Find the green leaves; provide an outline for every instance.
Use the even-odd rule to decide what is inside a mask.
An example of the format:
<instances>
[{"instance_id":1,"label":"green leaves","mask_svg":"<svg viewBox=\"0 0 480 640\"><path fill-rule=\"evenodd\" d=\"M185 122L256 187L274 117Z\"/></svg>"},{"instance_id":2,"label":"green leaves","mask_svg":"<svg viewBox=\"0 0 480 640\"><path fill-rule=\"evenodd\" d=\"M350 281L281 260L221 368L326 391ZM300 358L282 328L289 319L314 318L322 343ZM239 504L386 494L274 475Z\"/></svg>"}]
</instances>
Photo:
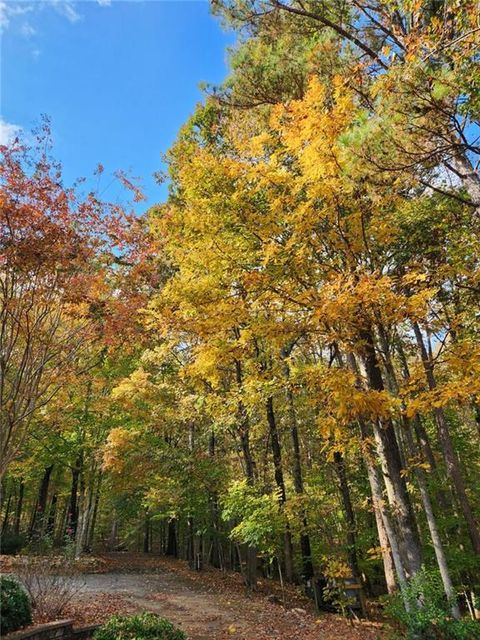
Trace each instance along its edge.
<instances>
[{"instance_id":1,"label":"green leaves","mask_svg":"<svg viewBox=\"0 0 480 640\"><path fill-rule=\"evenodd\" d=\"M244 480L232 482L222 502L222 517L224 521L239 522L232 529L230 537L238 542L256 547L259 552L271 558L278 554L278 544L282 533L285 529L285 521L279 506L279 491L274 490L268 493L261 493L258 488L253 487Z\"/></svg>"}]
</instances>

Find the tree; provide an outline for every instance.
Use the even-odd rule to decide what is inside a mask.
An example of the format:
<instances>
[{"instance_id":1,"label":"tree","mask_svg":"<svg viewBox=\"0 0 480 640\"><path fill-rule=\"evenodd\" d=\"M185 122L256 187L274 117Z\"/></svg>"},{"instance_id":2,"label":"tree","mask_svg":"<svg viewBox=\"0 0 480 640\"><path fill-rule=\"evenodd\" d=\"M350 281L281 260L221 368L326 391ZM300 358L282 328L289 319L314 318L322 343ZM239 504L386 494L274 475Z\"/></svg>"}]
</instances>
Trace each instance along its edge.
<instances>
[{"instance_id":1,"label":"tree","mask_svg":"<svg viewBox=\"0 0 480 640\"><path fill-rule=\"evenodd\" d=\"M62 386L63 382L82 359L85 369L92 363L84 358L86 351L97 357L91 347L98 337L104 323L101 309L105 301L106 283L106 270L113 260L113 248L126 240L122 227L128 219L118 206L102 204L92 192L82 199L73 189L62 186L61 167L49 157L49 126L45 122L36 139L36 146L32 149L17 139L11 146L1 146L2 159L0 167L1 194L0 249L0 354L0 408L1 436L0 477L20 451L34 416L49 403Z\"/></svg>"}]
</instances>

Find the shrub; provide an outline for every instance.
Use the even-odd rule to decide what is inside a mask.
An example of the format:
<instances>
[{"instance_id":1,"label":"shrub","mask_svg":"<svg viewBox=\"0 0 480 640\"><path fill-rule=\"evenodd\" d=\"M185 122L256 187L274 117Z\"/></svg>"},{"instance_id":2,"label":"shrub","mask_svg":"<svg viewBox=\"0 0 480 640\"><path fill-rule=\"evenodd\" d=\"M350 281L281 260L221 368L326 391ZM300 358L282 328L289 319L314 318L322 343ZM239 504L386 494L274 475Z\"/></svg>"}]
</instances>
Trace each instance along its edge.
<instances>
[{"instance_id":1,"label":"shrub","mask_svg":"<svg viewBox=\"0 0 480 640\"><path fill-rule=\"evenodd\" d=\"M29 595L34 609L39 618L49 621L59 618L67 605L84 586L78 573L74 560L63 556L52 556L28 556L22 557L22 562L17 565L16 572Z\"/></svg>"},{"instance_id":2,"label":"shrub","mask_svg":"<svg viewBox=\"0 0 480 640\"><path fill-rule=\"evenodd\" d=\"M25 540L24 536L8 531L7 531L0 536L0 554L14 555L18 553L25 545Z\"/></svg>"},{"instance_id":3,"label":"shrub","mask_svg":"<svg viewBox=\"0 0 480 640\"><path fill-rule=\"evenodd\" d=\"M27 594L19 583L12 578L4 576L0 576L0 634L5 634L16 630L31 623L32 622L30 601Z\"/></svg>"},{"instance_id":4,"label":"shrub","mask_svg":"<svg viewBox=\"0 0 480 640\"><path fill-rule=\"evenodd\" d=\"M168 621L153 613L144 613L139 615L125 616L114 616L105 624L100 627L94 634L94 640L186 640L186 634Z\"/></svg>"},{"instance_id":5,"label":"shrub","mask_svg":"<svg viewBox=\"0 0 480 640\"><path fill-rule=\"evenodd\" d=\"M406 611L402 597L399 593L390 597L386 609L387 613L399 623L406 633L407 640L480 640L480 624L470 619L455 620L451 614L451 604L445 596L441 579L439 573L422 569L409 583L403 595L409 606L409 611Z\"/></svg>"}]
</instances>

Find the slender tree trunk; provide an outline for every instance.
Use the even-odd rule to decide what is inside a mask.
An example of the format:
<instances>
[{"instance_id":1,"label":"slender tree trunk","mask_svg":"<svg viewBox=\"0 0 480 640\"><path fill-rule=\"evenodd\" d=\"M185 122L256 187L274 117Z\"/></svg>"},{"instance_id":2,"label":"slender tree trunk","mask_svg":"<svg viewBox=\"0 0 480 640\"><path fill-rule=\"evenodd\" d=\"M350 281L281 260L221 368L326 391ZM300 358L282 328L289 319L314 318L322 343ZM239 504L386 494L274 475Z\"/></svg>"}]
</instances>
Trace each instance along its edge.
<instances>
[{"instance_id":1,"label":"slender tree trunk","mask_svg":"<svg viewBox=\"0 0 480 640\"><path fill-rule=\"evenodd\" d=\"M167 534L167 540L166 555L171 556L176 558L178 554L177 549L177 534L176 519L172 518L168 521Z\"/></svg>"},{"instance_id":2,"label":"slender tree trunk","mask_svg":"<svg viewBox=\"0 0 480 640\"><path fill-rule=\"evenodd\" d=\"M23 480L24 479L20 480L19 489L16 505L14 527L14 533L18 535L20 533L20 529L22 513L24 496L25 485Z\"/></svg>"},{"instance_id":3,"label":"slender tree trunk","mask_svg":"<svg viewBox=\"0 0 480 640\"><path fill-rule=\"evenodd\" d=\"M422 419L418 414L411 419L417 440L420 445L425 460L428 464L432 473L435 477L437 486L436 491L436 496L440 505L445 512L455 510L451 499L441 487L442 480L428 434L425 429ZM407 382L410 378L410 373L407 360L402 346L400 340L396 345L396 349L400 358L402 369L402 376Z\"/></svg>"},{"instance_id":4,"label":"slender tree trunk","mask_svg":"<svg viewBox=\"0 0 480 640\"><path fill-rule=\"evenodd\" d=\"M48 493L51 475L53 469L53 465L46 468L40 484L39 490L36 510L34 518L31 537L35 540L40 540L44 532L45 520L47 507Z\"/></svg>"},{"instance_id":5,"label":"slender tree trunk","mask_svg":"<svg viewBox=\"0 0 480 640\"><path fill-rule=\"evenodd\" d=\"M148 554L151 550L151 540L150 533L151 515L148 507L145 511L144 525L143 546L143 552Z\"/></svg>"},{"instance_id":6,"label":"slender tree trunk","mask_svg":"<svg viewBox=\"0 0 480 640\"><path fill-rule=\"evenodd\" d=\"M402 471L401 458L393 424L389 418L373 422L373 430L388 496L398 527L400 551L407 576L410 577L414 575L420 570L422 562L420 546L416 524ZM383 392L384 388L383 379L376 355L373 338L371 331L367 330L360 335L363 345L363 361L369 386L373 390Z\"/></svg>"},{"instance_id":7,"label":"slender tree trunk","mask_svg":"<svg viewBox=\"0 0 480 640\"><path fill-rule=\"evenodd\" d=\"M459 619L460 615L459 609L456 600L456 594L451 581L450 574L444 550L433 509L425 473L423 469L417 466L415 468L415 475L420 491L423 506L437 562L440 572L446 596L449 601L452 602L452 614L454 618ZM392 361L388 342L385 334L382 329L380 332L385 360L387 376L391 391L397 398L399 395L399 387ZM405 434L407 450L411 457L415 455L415 448L410 421L404 416L402 417L403 433Z\"/></svg>"},{"instance_id":8,"label":"slender tree trunk","mask_svg":"<svg viewBox=\"0 0 480 640\"><path fill-rule=\"evenodd\" d=\"M46 527L46 531L47 535L53 539L54 535L55 527L56 512L57 502L58 498L56 492L52 497L49 510L47 523Z\"/></svg>"},{"instance_id":9,"label":"slender tree trunk","mask_svg":"<svg viewBox=\"0 0 480 640\"><path fill-rule=\"evenodd\" d=\"M467 493L463 476L457 456L453 446L449 429L445 414L442 408L434 407L433 412L437 429L438 437L442 450L448 474L452 481L455 488L457 498L466 523L468 532L474 552L480 556L480 533ZM432 362L427 352L419 325L415 322L413 326L416 338L425 372L428 385L430 390L434 390L437 386L434 374Z\"/></svg>"},{"instance_id":10,"label":"slender tree trunk","mask_svg":"<svg viewBox=\"0 0 480 640\"><path fill-rule=\"evenodd\" d=\"M390 550L397 581L403 596L404 605L407 611L409 610L409 604L405 596L403 595L407 586L407 576L400 548L400 541L394 528L382 494L382 484L379 472L374 461L375 459L375 454L371 449L369 434L365 422L359 418L358 423L364 447L364 457L367 469L367 473L372 495L373 504L378 526L378 518L381 522L381 526L378 527L379 539L382 546L382 554L384 561L384 566L386 570L385 575L389 593L395 591L396 582L392 571L389 567L389 562L384 555L382 541L385 535Z\"/></svg>"},{"instance_id":11,"label":"slender tree trunk","mask_svg":"<svg viewBox=\"0 0 480 640\"><path fill-rule=\"evenodd\" d=\"M83 456L80 454L77 459L74 467L71 467L72 479L67 525L67 533L72 539L75 538L76 534L78 519L78 491L79 477L81 472L83 461Z\"/></svg>"},{"instance_id":12,"label":"slender tree trunk","mask_svg":"<svg viewBox=\"0 0 480 640\"><path fill-rule=\"evenodd\" d=\"M218 495L216 491L211 491L210 494L211 516L212 523L211 546L210 563L217 568L221 568L219 529L219 520ZM215 446L216 444L214 431L211 432L209 440L209 457L213 459L215 456Z\"/></svg>"},{"instance_id":13,"label":"slender tree trunk","mask_svg":"<svg viewBox=\"0 0 480 640\"><path fill-rule=\"evenodd\" d=\"M283 509L287 499L282 466L282 456L272 397L268 397L266 405L267 419L269 425L274 468L275 481L279 490L279 500ZM287 522L284 534L284 546L285 576L287 581L292 582L294 578L293 557L293 549L291 533Z\"/></svg>"},{"instance_id":14,"label":"slender tree trunk","mask_svg":"<svg viewBox=\"0 0 480 640\"><path fill-rule=\"evenodd\" d=\"M360 597L360 601L363 617L367 615L362 576L359 566L357 550L357 530L355 516L351 500L344 458L340 452L335 451L334 456L334 464L339 483L340 492L342 497L343 508L345 516L347 531L347 551L352 572L355 582L360 585L361 590Z\"/></svg>"},{"instance_id":15,"label":"slender tree trunk","mask_svg":"<svg viewBox=\"0 0 480 640\"><path fill-rule=\"evenodd\" d=\"M75 540L75 554L76 558L80 557L84 549L84 544L88 520L88 512L90 507L89 502L89 495L86 494L86 490L84 473L80 473L78 504L78 516Z\"/></svg>"},{"instance_id":16,"label":"slender tree trunk","mask_svg":"<svg viewBox=\"0 0 480 640\"><path fill-rule=\"evenodd\" d=\"M383 500L381 492L374 494L378 485L370 479L374 473L373 469L369 469L367 464L367 471L372 497L372 503L373 509L381 551L384 570L385 581L388 593L391 594L395 593L397 586L395 575L395 569L391 549L380 506Z\"/></svg>"},{"instance_id":17,"label":"slender tree trunk","mask_svg":"<svg viewBox=\"0 0 480 640\"><path fill-rule=\"evenodd\" d=\"M249 436L249 423L246 409L242 401L238 402L238 417L239 425L238 429L239 433L245 468L245 472L248 484L252 486L255 484L256 469L250 447ZM247 555L245 581L248 588L252 591L256 589L257 583L257 552L255 546L248 546L247 551ZM241 389L242 381L242 370L240 361L235 360L236 383Z\"/></svg>"},{"instance_id":18,"label":"slender tree trunk","mask_svg":"<svg viewBox=\"0 0 480 640\"><path fill-rule=\"evenodd\" d=\"M406 585L406 575L399 549L399 545L396 534L391 524L389 515L386 509L383 497L382 486L376 466L375 455L371 450L371 441L366 424L363 419L359 417L358 424L363 444L363 454L369 483L371 491L374 512L383 561L385 578L388 592L394 593L398 582L402 590ZM349 367L356 377L359 386L359 372L355 356L351 353L347 355ZM340 366L344 366L339 351L337 355ZM395 570L397 574L397 580L395 576Z\"/></svg>"},{"instance_id":19,"label":"slender tree trunk","mask_svg":"<svg viewBox=\"0 0 480 640\"><path fill-rule=\"evenodd\" d=\"M118 519L115 517L112 523L109 540L109 548L111 551L115 550L116 546L117 546L118 530Z\"/></svg>"},{"instance_id":20,"label":"slender tree trunk","mask_svg":"<svg viewBox=\"0 0 480 640\"><path fill-rule=\"evenodd\" d=\"M102 478L103 478L101 471L98 476L97 484L95 494L93 510L91 518L89 522L87 536L87 550L90 551L92 550L93 546L95 531L95 527L97 518L100 499L101 491Z\"/></svg>"},{"instance_id":21,"label":"slender tree trunk","mask_svg":"<svg viewBox=\"0 0 480 640\"><path fill-rule=\"evenodd\" d=\"M10 515L10 511L12 499L12 492L10 491L7 501L1 532L2 532L3 535L7 529Z\"/></svg>"},{"instance_id":22,"label":"slender tree trunk","mask_svg":"<svg viewBox=\"0 0 480 640\"><path fill-rule=\"evenodd\" d=\"M289 384L290 370L287 361L284 364L284 372L287 380L286 393L293 457L292 471L295 493L301 497L304 493L303 478L301 462L300 444L299 440L294 399L292 391ZM301 518L302 528L300 535L300 546L302 561L302 578L305 583L313 577L314 573L310 541L308 533L308 524L305 511L302 505L300 517ZM289 354L284 353L284 357Z\"/></svg>"}]
</instances>

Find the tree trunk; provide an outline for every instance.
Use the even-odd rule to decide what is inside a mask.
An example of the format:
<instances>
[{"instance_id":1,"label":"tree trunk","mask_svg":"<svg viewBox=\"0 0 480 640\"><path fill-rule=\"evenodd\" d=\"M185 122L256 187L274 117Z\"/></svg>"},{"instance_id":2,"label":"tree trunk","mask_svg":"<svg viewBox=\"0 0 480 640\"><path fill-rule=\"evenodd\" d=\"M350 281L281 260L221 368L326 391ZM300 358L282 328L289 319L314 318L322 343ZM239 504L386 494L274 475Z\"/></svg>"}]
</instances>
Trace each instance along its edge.
<instances>
[{"instance_id":1,"label":"tree trunk","mask_svg":"<svg viewBox=\"0 0 480 640\"><path fill-rule=\"evenodd\" d=\"M171 556L177 558L177 541L176 522L176 518L172 518L168 521L167 534L167 538L166 555Z\"/></svg>"},{"instance_id":2,"label":"tree trunk","mask_svg":"<svg viewBox=\"0 0 480 640\"><path fill-rule=\"evenodd\" d=\"M446 596L449 601L452 602L452 614L454 618L459 619L460 615L459 609L456 603L456 594L452 584L444 550L433 509L425 473L421 467L415 466L415 476L417 480L429 530L437 562L440 572ZM399 387L395 372L391 358L390 350L386 336L382 328L380 333L385 360L387 377L389 381L389 386L393 394L397 397L399 396ZM415 454L415 448L410 421L404 416L402 416L403 433L405 434L407 450L412 458Z\"/></svg>"},{"instance_id":3,"label":"tree trunk","mask_svg":"<svg viewBox=\"0 0 480 640\"><path fill-rule=\"evenodd\" d=\"M273 404L273 398L269 397L266 404L267 420L269 425L274 469L275 480L279 491L279 498L281 509L286 505L286 492L283 473L281 449ZM284 536L284 547L285 577L288 582L293 582L294 577L293 558L293 549L291 533L287 522L285 529Z\"/></svg>"},{"instance_id":4,"label":"tree trunk","mask_svg":"<svg viewBox=\"0 0 480 640\"><path fill-rule=\"evenodd\" d=\"M14 533L18 535L20 532L21 519L23 506L24 492L25 487L23 479L20 480L19 489L16 505L14 527Z\"/></svg>"},{"instance_id":5,"label":"tree trunk","mask_svg":"<svg viewBox=\"0 0 480 640\"><path fill-rule=\"evenodd\" d=\"M87 536L87 550L91 551L93 547L94 538L96 521L98 513L101 491L102 478L102 474L100 471L98 478L94 501L92 516L89 522Z\"/></svg>"},{"instance_id":6,"label":"tree trunk","mask_svg":"<svg viewBox=\"0 0 480 640\"><path fill-rule=\"evenodd\" d=\"M447 471L449 476L452 480L456 493L457 499L463 514L473 549L476 554L480 556L480 532L467 495L466 488L459 462L453 446L447 421L443 409L438 407L434 407L433 412L437 429L438 438L441 445ZM413 326L423 365L429 389L433 390L437 387L432 362L427 352L419 325L415 322Z\"/></svg>"},{"instance_id":7,"label":"tree trunk","mask_svg":"<svg viewBox=\"0 0 480 640\"><path fill-rule=\"evenodd\" d=\"M290 370L287 361L284 364L284 372L287 380L286 395L293 455L293 460L292 471L295 493L300 496L304 495L303 479L300 448L294 399L292 391L289 384ZM302 528L300 536L300 546L302 561L302 577L304 584L313 577L314 573L311 550L310 539L308 533L308 524L305 511L302 505L300 517L301 518ZM282 356L286 357L287 353Z\"/></svg>"},{"instance_id":8,"label":"tree trunk","mask_svg":"<svg viewBox=\"0 0 480 640\"><path fill-rule=\"evenodd\" d=\"M361 586L361 590L360 601L362 609L362 615L366 618L366 607L362 576L359 566L357 551L357 530L354 511L351 500L346 471L344 458L340 452L334 451L334 461L336 473L339 481L339 486L342 498L343 508L345 516L347 532L347 551L352 572L355 582Z\"/></svg>"},{"instance_id":9,"label":"tree trunk","mask_svg":"<svg viewBox=\"0 0 480 640\"><path fill-rule=\"evenodd\" d=\"M88 514L90 506L89 501L90 495L86 495L86 490L84 474L82 472L80 475L78 505L78 516L75 540L75 557L79 559L84 549L84 543L86 538L86 534L88 519Z\"/></svg>"},{"instance_id":10,"label":"tree trunk","mask_svg":"<svg viewBox=\"0 0 480 640\"><path fill-rule=\"evenodd\" d=\"M253 486L255 482L256 471L254 462L250 447L249 436L249 423L246 409L242 401L238 402L238 418L239 424L238 429L245 468L245 474L249 485ZM252 591L256 589L257 583L257 556L256 547L249 546L247 552L247 556L245 580L248 588ZM235 360L235 365L236 381L239 388L242 386L242 371L240 361Z\"/></svg>"},{"instance_id":11,"label":"tree trunk","mask_svg":"<svg viewBox=\"0 0 480 640\"><path fill-rule=\"evenodd\" d=\"M143 552L148 554L151 550L151 546L150 525L151 523L150 512L148 508L145 511L144 525L143 546Z\"/></svg>"},{"instance_id":12,"label":"tree trunk","mask_svg":"<svg viewBox=\"0 0 480 640\"><path fill-rule=\"evenodd\" d=\"M79 455L77 459L74 467L71 467L72 481L68 514L67 525L67 534L70 538L75 539L78 520L78 488L79 478L82 466L82 455Z\"/></svg>"},{"instance_id":13,"label":"tree trunk","mask_svg":"<svg viewBox=\"0 0 480 640\"><path fill-rule=\"evenodd\" d=\"M407 577L413 576L420 570L422 562L421 552L415 520L402 471L401 458L393 424L390 419L385 419L373 422L374 435L377 446L377 452L381 463L383 475L389 501L398 524L399 544ZM360 337L363 344L363 361L369 386L373 390L383 392L384 388L383 380L376 353L372 334L370 330L364 330Z\"/></svg>"},{"instance_id":14,"label":"tree trunk","mask_svg":"<svg viewBox=\"0 0 480 640\"><path fill-rule=\"evenodd\" d=\"M53 465L46 468L40 484L38 496L37 505L32 527L31 538L36 541L40 540L44 532L45 518L47 506L48 493L51 475L53 469Z\"/></svg>"},{"instance_id":15,"label":"tree trunk","mask_svg":"<svg viewBox=\"0 0 480 640\"><path fill-rule=\"evenodd\" d=\"M46 535L53 539L55 530L56 508L58 499L56 492L52 497L50 504L46 529Z\"/></svg>"},{"instance_id":16,"label":"tree trunk","mask_svg":"<svg viewBox=\"0 0 480 640\"><path fill-rule=\"evenodd\" d=\"M7 529L10 515L10 511L12 499L12 493L10 490L5 509L5 512L2 526L1 531L3 535Z\"/></svg>"},{"instance_id":17,"label":"tree trunk","mask_svg":"<svg viewBox=\"0 0 480 640\"><path fill-rule=\"evenodd\" d=\"M475 207L477 215L480 214L480 178L467 156L457 153L451 158L447 164L447 167L455 172L460 179L465 189L469 195Z\"/></svg>"},{"instance_id":18,"label":"tree trunk","mask_svg":"<svg viewBox=\"0 0 480 640\"><path fill-rule=\"evenodd\" d=\"M212 530L210 542L211 544L211 551L209 554L209 559L206 561L211 563L215 568L222 568L219 532L220 527L219 516L218 495L216 491L211 491L210 494L211 518L212 524ZM209 454L210 458L215 458L215 446L216 444L214 431L211 432L209 440Z\"/></svg>"},{"instance_id":19,"label":"tree trunk","mask_svg":"<svg viewBox=\"0 0 480 640\"><path fill-rule=\"evenodd\" d=\"M109 542L109 550L114 551L117 545L118 529L118 522L117 518L114 518L111 529L110 533Z\"/></svg>"}]
</instances>

